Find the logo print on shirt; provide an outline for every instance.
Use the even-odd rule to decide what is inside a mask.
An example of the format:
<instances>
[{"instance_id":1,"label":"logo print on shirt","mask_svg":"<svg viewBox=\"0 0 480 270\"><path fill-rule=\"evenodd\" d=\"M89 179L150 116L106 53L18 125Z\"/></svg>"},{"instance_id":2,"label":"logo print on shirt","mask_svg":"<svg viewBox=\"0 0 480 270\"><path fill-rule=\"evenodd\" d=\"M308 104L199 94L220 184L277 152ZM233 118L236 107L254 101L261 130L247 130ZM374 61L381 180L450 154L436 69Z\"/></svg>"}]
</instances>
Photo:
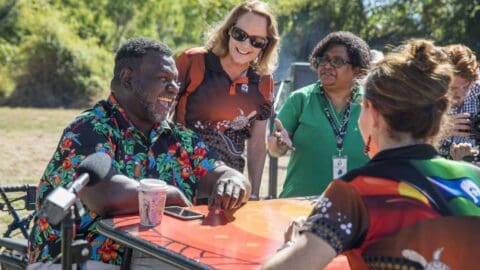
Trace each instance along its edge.
<instances>
[{"instance_id":1,"label":"logo print on shirt","mask_svg":"<svg viewBox=\"0 0 480 270\"><path fill-rule=\"evenodd\" d=\"M466 194L468 194L473 202L478 205L480 197L480 189L472 180L468 179L461 182L460 187Z\"/></svg>"},{"instance_id":2,"label":"logo print on shirt","mask_svg":"<svg viewBox=\"0 0 480 270\"><path fill-rule=\"evenodd\" d=\"M462 197L471 201L478 207L480 207L480 188L472 179L464 177L465 178L451 179L443 179L439 177L427 177L428 180L438 188L444 197L448 200L452 199L456 197Z\"/></svg>"},{"instance_id":3,"label":"logo print on shirt","mask_svg":"<svg viewBox=\"0 0 480 270\"><path fill-rule=\"evenodd\" d=\"M240 90L244 93L248 93L249 89L248 84L241 84Z\"/></svg>"},{"instance_id":4,"label":"logo print on shirt","mask_svg":"<svg viewBox=\"0 0 480 270\"><path fill-rule=\"evenodd\" d=\"M239 112L240 110L240 115L236 116L230 123L230 127L235 130L239 130L245 128L248 124L250 119L254 117L256 115L256 111L253 111L247 116L244 115L244 111L242 109L238 108Z\"/></svg>"},{"instance_id":5,"label":"logo print on shirt","mask_svg":"<svg viewBox=\"0 0 480 270\"><path fill-rule=\"evenodd\" d=\"M414 261L420 264L424 267L425 270L450 270L450 267L446 264L440 261L440 257L443 250L443 247L435 250L433 254L433 259L431 262L427 262L426 260L421 254L414 250L408 249L406 249L402 251L402 255L406 258L412 261Z\"/></svg>"}]
</instances>

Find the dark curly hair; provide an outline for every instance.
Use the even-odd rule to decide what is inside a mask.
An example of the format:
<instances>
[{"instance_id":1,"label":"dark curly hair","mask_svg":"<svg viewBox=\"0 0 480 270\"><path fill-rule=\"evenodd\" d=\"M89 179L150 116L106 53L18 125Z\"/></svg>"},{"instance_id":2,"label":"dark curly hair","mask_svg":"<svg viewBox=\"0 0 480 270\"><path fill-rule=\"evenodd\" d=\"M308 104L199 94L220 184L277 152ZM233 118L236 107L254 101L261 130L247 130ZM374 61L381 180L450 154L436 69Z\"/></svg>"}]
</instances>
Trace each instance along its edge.
<instances>
[{"instance_id":1,"label":"dark curly hair","mask_svg":"<svg viewBox=\"0 0 480 270\"><path fill-rule=\"evenodd\" d=\"M150 51L154 51L166 56L172 56L172 51L167 45L162 42L150 38L144 37L136 37L127 40L117 51L116 54L115 59L114 76L112 80L112 84L120 82L119 76L122 69L127 67L131 67L139 64L139 60Z\"/></svg>"},{"instance_id":2,"label":"dark curly hair","mask_svg":"<svg viewBox=\"0 0 480 270\"><path fill-rule=\"evenodd\" d=\"M322 39L317 44L314 48L310 56L310 64L312 68L316 70L318 67L317 58L322 57L327 50L336 45L342 45L346 47L348 56L351 63L353 67L360 67L362 75L363 73L364 75L369 68L371 59L370 49L367 43L362 39L354 34L350 32L342 31L337 31L329 34Z\"/></svg>"}]
</instances>

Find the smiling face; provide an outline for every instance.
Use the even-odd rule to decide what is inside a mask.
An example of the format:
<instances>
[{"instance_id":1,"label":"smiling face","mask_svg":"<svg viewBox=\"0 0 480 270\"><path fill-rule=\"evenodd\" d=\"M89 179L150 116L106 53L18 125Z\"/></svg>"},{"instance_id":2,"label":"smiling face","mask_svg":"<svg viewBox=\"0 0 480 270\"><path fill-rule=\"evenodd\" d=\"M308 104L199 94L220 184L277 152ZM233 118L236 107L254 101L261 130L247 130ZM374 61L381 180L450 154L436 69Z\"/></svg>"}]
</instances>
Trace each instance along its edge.
<instances>
[{"instance_id":1,"label":"smiling face","mask_svg":"<svg viewBox=\"0 0 480 270\"><path fill-rule=\"evenodd\" d=\"M339 67L334 67L332 64L328 63L324 65L319 65L317 70L319 77L323 84L326 90L341 89L348 89L348 90L352 87L356 72L350 63L350 59L349 59L346 46L342 45L333 45L323 54L323 59L330 61L337 58L342 59L345 64Z\"/></svg>"},{"instance_id":2,"label":"smiling face","mask_svg":"<svg viewBox=\"0 0 480 270\"><path fill-rule=\"evenodd\" d=\"M244 65L246 66L256 59L262 50L261 48L257 48L252 46L249 37L243 41L236 40L230 36L229 41L229 56L234 63L240 65ZM247 35L252 36L263 37L267 38L267 19L263 16L253 13L249 12L239 17L239 18L234 26L244 31Z\"/></svg>"},{"instance_id":3,"label":"smiling face","mask_svg":"<svg viewBox=\"0 0 480 270\"><path fill-rule=\"evenodd\" d=\"M145 121L153 123L157 123L165 120L174 106L175 99L178 93L179 87L177 83L178 72L176 68L175 63L172 57L164 55L160 53L152 51L143 56L142 61L134 74L136 75L132 81L132 88L137 102L131 105L136 107L137 117Z\"/></svg>"}]
</instances>

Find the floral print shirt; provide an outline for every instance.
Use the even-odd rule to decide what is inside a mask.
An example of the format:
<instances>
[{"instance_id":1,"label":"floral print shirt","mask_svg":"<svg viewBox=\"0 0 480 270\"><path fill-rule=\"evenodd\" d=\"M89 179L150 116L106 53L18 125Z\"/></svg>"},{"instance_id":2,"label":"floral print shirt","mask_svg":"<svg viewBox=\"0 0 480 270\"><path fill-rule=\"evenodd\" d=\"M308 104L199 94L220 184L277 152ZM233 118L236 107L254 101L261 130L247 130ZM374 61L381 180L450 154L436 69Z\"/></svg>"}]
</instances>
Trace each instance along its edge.
<instances>
[{"instance_id":1,"label":"floral print shirt","mask_svg":"<svg viewBox=\"0 0 480 270\"><path fill-rule=\"evenodd\" d=\"M190 201L195 202L198 179L214 168L216 162L208 151L206 146L193 132L181 128L166 121L154 126L147 137L133 125L112 94L107 100L102 100L92 108L79 115L64 131L58 146L41 179L37 189L37 208L41 207L42 203L49 193L59 186L65 186L77 178L76 171L81 161L91 154L97 152L105 152L113 159L112 164L116 173L125 175L133 179L154 178L160 179L180 189ZM110 239L99 234L96 229L96 224L100 217L94 212L86 209L86 213L76 225L75 239L86 239L91 247L91 259L117 265L121 264L124 247ZM53 260L61 251L61 238L60 223L57 227L49 225L46 220L39 218L34 224L30 238L29 255L29 262ZM109 190L105 190L106 197Z\"/></svg>"}]
</instances>

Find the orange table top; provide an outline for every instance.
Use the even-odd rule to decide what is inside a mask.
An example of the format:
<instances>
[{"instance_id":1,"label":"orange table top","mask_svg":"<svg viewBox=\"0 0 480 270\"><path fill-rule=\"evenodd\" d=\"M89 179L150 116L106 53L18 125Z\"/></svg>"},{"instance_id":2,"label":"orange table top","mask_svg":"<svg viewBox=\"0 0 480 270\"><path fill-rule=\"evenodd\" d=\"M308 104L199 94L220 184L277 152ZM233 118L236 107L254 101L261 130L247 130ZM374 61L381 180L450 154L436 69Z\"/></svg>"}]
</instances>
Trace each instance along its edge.
<instances>
[{"instance_id":1,"label":"orange table top","mask_svg":"<svg viewBox=\"0 0 480 270\"><path fill-rule=\"evenodd\" d=\"M283 243L283 234L290 221L297 216L308 216L315 202L311 199L281 199L257 201L251 201L233 213L229 212L223 212L209 213L206 206L196 206L191 209L203 213L207 216L202 220L185 221L164 215L161 224L154 227L144 227L139 224L140 220L138 215L119 216L111 219L104 219L99 223L98 230L103 234L123 244L142 251L167 262L188 269L259 269L262 263L278 249ZM347 259L339 255L326 269L349 269Z\"/></svg>"}]
</instances>

